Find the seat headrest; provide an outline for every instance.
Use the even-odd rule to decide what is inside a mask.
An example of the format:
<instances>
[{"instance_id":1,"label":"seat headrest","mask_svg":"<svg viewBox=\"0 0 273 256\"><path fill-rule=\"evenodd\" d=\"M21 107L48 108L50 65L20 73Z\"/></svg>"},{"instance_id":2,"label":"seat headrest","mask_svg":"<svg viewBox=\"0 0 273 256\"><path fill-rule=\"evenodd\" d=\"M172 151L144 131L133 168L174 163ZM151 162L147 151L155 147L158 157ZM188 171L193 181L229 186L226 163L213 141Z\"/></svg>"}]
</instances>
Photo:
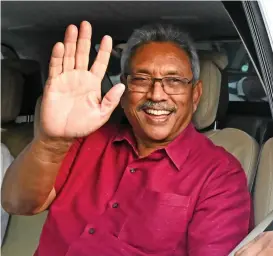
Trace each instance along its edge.
<instances>
[{"instance_id":1,"label":"seat headrest","mask_svg":"<svg viewBox=\"0 0 273 256\"><path fill-rule=\"evenodd\" d=\"M227 67L228 63L228 58L226 54L222 52L213 52L201 50L202 51L198 51L199 57L202 60L208 60L212 62L221 70L223 70Z\"/></svg>"},{"instance_id":2,"label":"seat headrest","mask_svg":"<svg viewBox=\"0 0 273 256\"><path fill-rule=\"evenodd\" d=\"M34 60L24 59L5 59L1 61L2 65L6 67L19 72L23 75L25 80L23 90L23 96L22 103L20 111L20 115L26 116L34 114L35 106L38 97L42 94L43 88L42 75L40 66L39 62Z\"/></svg>"},{"instance_id":3,"label":"seat headrest","mask_svg":"<svg viewBox=\"0 0 273 256\"><path fill-rule=\"evenodd\" d=\"M16 70L20 72L25 75L28 75L36 71L38 71L40 70L40 66L38 62L34 60L24 59L3 59L2 61L1 59L1 64L7 68L12 68L10 69Z\"/></svg>"},{"instance_id":4,"label":"seat headrest","mask_svg":"<svg viewBox=\"0 0 273 256\"><path fill-rule=\"evenodd\" d=\"M18 71L11 68L6 67L2 64L1 77L1 119L2 123L6 123L12 121L14 121L19 114L20 112L23 97L23 93L24 79L22 74Z\"/></svg>"},{"instance_id":5,"label":"seat headrest","mask_svg":"<svg viewBox=\"0 0 273 256\"><path fill-rule=\"evenodd\" d=\"M208 127L215 121L217 113L221 88L221 81L222 77L221 72L228 64L228 59L226 55L222 53L215 53L202 51L199 52L200 64L200 79L203 83L203 93L200 100L198 107L194 115L193 120L196 128L200 130Z\"/></svg>"}]
</instances>

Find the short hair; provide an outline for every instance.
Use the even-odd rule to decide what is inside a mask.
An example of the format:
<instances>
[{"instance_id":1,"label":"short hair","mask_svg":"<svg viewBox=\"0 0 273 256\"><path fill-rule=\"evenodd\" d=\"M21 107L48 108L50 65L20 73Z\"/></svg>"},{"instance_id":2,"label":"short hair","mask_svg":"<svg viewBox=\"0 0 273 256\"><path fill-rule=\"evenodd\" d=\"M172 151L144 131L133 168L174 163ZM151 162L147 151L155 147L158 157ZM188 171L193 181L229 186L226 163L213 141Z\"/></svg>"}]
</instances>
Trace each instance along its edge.
<instances>
[{"instance_id":1,"label":"short hair","mask_svg":"<svg viewBox=\"0 0 273 256\"><path fill-rule=\"evenodd\" d=\"M121 60L121 72L124 76L124 74L130 73L130 63L131 59L138 47L139 47L150 42L169 42L174 43L177 45L187 53L190 59L193 76L193 82L195 82L199 79L200 73L200 67L199 58L195 47L193 41L189 35L189 34L172 25L168 24L149 24L151 25L146 25L139 29L136 29L131 36L128 41L125 48L122 53Z\"/></svg>"}]
</instances>

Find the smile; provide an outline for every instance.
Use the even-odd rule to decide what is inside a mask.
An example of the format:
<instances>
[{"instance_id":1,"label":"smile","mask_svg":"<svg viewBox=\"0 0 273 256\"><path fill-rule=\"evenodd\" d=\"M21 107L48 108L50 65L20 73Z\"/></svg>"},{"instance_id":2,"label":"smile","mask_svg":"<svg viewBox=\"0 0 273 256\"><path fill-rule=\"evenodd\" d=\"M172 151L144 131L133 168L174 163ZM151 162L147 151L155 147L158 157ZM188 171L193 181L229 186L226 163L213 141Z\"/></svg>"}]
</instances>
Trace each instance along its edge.
<instances>
[{"instance_id":1,"label":"smile","mask_svg":"<svg viewBox=\"0 0 273 256\"><path fill-rule=\"evenodd\" d=\"M171 111L163 110L147 109L144 109L144 111L148 114L156 116L167 115L168 115L172 112Z\"/></svg>"},{"instance_id":2,"label":"smile","mask_svg":"<svg viewBox=\"0 0 273 256\"><path fill-rule=\"evenodd\" d=\"M147 123L151 125L160 125L167 124L173 112L174 111L166 110L159 110L148 108L147 109L143 109L143 110L145 117Z\"/></svg>"}]
</instances>

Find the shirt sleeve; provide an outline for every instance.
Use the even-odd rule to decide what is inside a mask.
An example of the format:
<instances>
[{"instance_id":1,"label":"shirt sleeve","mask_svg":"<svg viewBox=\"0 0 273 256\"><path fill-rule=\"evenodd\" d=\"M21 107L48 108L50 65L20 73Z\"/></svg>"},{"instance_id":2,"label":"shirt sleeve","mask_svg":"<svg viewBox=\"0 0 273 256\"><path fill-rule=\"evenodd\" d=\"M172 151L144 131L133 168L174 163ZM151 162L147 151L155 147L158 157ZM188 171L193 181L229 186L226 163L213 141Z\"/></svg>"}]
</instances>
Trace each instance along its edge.
<instances>
[{"instance_id":1,"label":"shirt sleeve","mask_svg":"<svg viewBox=\"0 0 273 256\"><path fill-rule=\"evenodd\" d=\"M56 179L54 187L57 195L58 195L65 183L69 175L69 174L74 162L76 159L77 154L80 149L83 139L77 139L72 145L66 155L62 163Z\"/></svg>"},{"instance_id":2,"label":"shirt sleeve","mask_svg":"<svg viewBox=\"0 0 273 256\"><path fill-rule=\"evenodd\" d=\"M196 208L189 226L188 235L188 255L191 256L224 256L229 254L236 246L249 232L252 225L252 204L250 194L248 190L246 175L240 165L236 162L230 161L227 167L220 171L216 170L211 176L201 192Z\"/></svg>"}]
</instances>

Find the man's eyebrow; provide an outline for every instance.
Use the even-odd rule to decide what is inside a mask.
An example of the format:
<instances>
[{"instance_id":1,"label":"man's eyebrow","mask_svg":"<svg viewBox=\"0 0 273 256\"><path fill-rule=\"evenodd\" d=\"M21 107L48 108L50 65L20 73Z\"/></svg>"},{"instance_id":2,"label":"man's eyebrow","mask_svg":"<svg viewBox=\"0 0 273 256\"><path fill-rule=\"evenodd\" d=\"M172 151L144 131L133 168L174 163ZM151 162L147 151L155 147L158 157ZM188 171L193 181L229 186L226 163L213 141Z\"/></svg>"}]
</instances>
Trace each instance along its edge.
<instances>
[{"instance_id":1,"label":"man's eyebrow","mask_svg":"<svg viewBox=\"0 0 273 256\"><path fill-rule=\"evenodd\" d=\"M177 71L167 71L163 73L166 75L181 75L181 73Z\"/></svg>"},{"instance_id":2,"label":"man's eyebrow","mask_svg":"<svg viewBox=\"0 0 273 256\"><path fill-rule=\"evenodd\" d=\"M147 74L151 74L151 73L148 69L144 69L140 68L141 69L136 69L132 71L135 73L140 73ZM177 70L172 70L164 72L164 75L180 75L180 76L182 75L180 71L179 73Z\"/></svg>"},{"instance_id":3,"label":"man's eyebrow","mask_svg":"<svg viewBox=\"0 0 273 256\"><path fill-rule=\"evenodd\" d=\"M135 73L139 73L150 74L149 70L145 69L136 69L132 71Z\"/></svg>"}]
</instances>

